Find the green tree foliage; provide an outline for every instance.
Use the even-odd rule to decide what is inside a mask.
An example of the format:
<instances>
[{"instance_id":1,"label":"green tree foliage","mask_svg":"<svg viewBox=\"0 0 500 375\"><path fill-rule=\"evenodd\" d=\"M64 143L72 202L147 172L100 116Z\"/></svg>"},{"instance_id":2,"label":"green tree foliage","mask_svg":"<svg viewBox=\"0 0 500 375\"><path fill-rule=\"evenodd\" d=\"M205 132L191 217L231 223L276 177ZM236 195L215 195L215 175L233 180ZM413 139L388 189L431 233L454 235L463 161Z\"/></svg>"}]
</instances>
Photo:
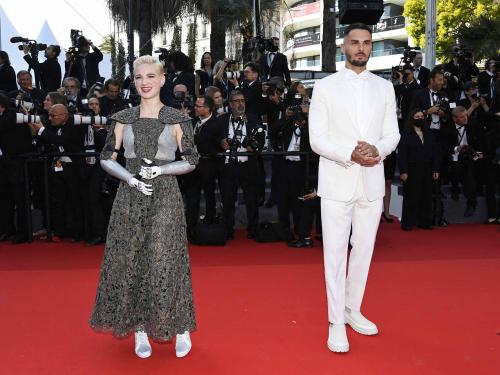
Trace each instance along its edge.
<instances>
[{"instance_id":1,"label":"green tree foliage","mask_svg":"<svg viewBox=\"0 0 500 375\"><path fill-rule=\"evenodd\" d=\"M117 61L116 72L116 79L118 79L122 84L125 78L126 64L125 49L122 42L120 40L118 43Z\"/></svg>"},{"instance_id":2,"label":"green tree foliage","mask_svg":"<svg viewBox=\"0 0 500 375\"><path fill-rule=\"evenodd\" d=\"M448 58L451 47L457 44L463 44L475 54L476 59L498 53L500 6L495 0L438 0L437 7L437 27L436 50L439 59L444 61ZM408 32L418 46L425 47L425 0L406 0L403 15L408 19ZM472 37L478 38L472 41Z\"/></svg>"}]
</instances>

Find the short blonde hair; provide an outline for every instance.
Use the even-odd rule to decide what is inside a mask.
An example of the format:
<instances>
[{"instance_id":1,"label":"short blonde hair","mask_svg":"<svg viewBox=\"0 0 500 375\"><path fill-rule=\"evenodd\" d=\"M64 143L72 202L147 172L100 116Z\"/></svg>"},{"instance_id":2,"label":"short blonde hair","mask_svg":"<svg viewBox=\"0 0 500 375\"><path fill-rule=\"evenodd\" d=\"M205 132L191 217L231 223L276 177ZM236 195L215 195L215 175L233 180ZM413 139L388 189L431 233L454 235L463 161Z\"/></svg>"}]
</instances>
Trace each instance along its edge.
<instances>
[{"instance_id":1,"label":"short blonde hair","mask_svg":"<svg viewBox=\"0 0 500 375\"><path fill-rule=\"evenodd\" d=\"M156 66L159 73L163 73L164 69L164 67L163 63L159 61L157 57L149 55L143 55L136 59L133 64L133 68L134 72L137 70L140 65L147 64L152 64Z\"/></svg>"}]
</instances>

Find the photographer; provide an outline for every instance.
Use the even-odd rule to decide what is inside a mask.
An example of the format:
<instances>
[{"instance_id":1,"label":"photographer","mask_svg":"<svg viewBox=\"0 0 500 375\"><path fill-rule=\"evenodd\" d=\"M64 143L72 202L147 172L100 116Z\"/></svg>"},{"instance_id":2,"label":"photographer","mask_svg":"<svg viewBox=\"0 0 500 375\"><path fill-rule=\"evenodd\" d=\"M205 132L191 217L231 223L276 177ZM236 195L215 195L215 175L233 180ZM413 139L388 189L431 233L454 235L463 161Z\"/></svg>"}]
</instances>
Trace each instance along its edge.
<instances>
[{"instance_id":1,"label":"photographer","mask_svg":"<svg viewBox=\"0 0 500 375\"><path fill-rule=\"evenodd\" d=\"M227 230L228 239L232 239L234 235L234 216L238 187L242 188L245 200L247 219L247 238L255 238L259 215L257 202L258 186L258 163L255 156L236 156L235 152L257 152L264 146L264 135L260 118L251 114L246 115L245 97L241 91L235 90L230 93L229 103L231 112L218 117L217 124L216 136L220 145L220 150L225 152L229 155L224 158L222 170L223 179L222 183L223 215Z\"/></svg>"},{"instance_id":2,"label":"photographer","mask_svg":"<svg viewBox=\"0 0 500 375\"><path fill-rule=\"evenodd\" d=\"M421 88L425 88L428 86L429 80L430 70L422 65L423 60L423 56L421 52L416 52L416 53L412 61L413 65L414 74L414 77Z\"/></svg>"},{"instance_id":3,"label":"photographer","mask_svg":"<svg viewBox=\"0 0 500 375\"><path fill-rule=\"evenodd\" d=\"M195 79L193 63L190 58L180 51L175 51L169 54L168 58L165 62L167 71L166 77L166 81L160 92L161 101L167 106L173 99L174 87L178 85L184 85L191 98L195 93Z\"/></svg>"},{"instance_id":4,"label":"photographer","mask_svg":"<svg viewBox=\"0 0 500 375\"><path fill-rule=\"evenodd\" d=\"M477 82L478 81L479 95L486 98L488 105L495 99L495 89L497 77L500 67L500 62L493 59L488 59L485 64L485 70L479 74Z\"/></svg>"},{"instance_id":5,"label":"photographer","mask_svg":"<svg viewBox=\"0 0 500 375\"><path fill-rule=\"evenodd\" d=\"M83 105L82 104L82 100L84 97L81 92L80 81L75 77L67 77L63 79L62 87L58 91L62 93L66 97L68 110L71 114L80 113L82 109Z\"/></svg>"},{"instance_id":6,"label":"photographer","mask_svg":"<svg viewBox=\"0 0 500 375\"><path fill-rule=\"evenodd\" d=\"M464 216L469 217L473 215L476 207L476 188L474 172L476 161L483 158L481 150L480 139L477 124L472 121L468 118L467 111L464 107L458 106L452 110L452 121L443 128L443 139L445 154L447 158L451 161L449 172L450 180L452 184L452 198L457 200L459 191L458 186L460 181L463 188L463 193L467 200L466 208Z\"/></svg>"},{"instance_id":7,"label":"photographer","mask_svg":"<svg viewBox=\"0 0 500 375\"><path fill-rule=\"evenodd\" d=\"M108 117L113 114L123 109L127 106L127 102L120 97L121 89L120 82L115 79L109 79L104 83L105 95L100 98L100 106L101 110L100 115Z\"/></svg>"},{"instance_id":8,"label":"photographer","mask_svg":"<svg viewBox=\"0 0 500 375\"><path fill-rule=\"evenodd\" d=\"M51 193L51 217L55 233L60 237L70 236L75 241L80 241L83 231L83 210L81 196L81 183L82 161L81 157L55 156L50 167L49 178ZM31 133L39 137L41 141L56 148L61 153L80 153L84 151L81 137L82 132L79 127L68 124L69 114L66 108L60 104L56 104L49 110L49 119L55 131L50 131L40 123L30 123ZM71 218L69 227L65 216L71 212Z\"/></svg>"},{"instance_id":9,"label":"photographer","mask_svg":"<svg viewBox=\"0 0 500 375\"><path fill-rule=\"evenodd\" d=\"M17 90L16 77L15 71L11 65L8 53L0 49L0 91L7 93Z\"/></svg>"},{"instance_id":10,"label":"photographer","mask_svg":"<svg viewBox=\"0 0 500 375\"><path fill-rule=\"evenodd\" d=\"M309 192L304 191L306 172L306 159L304 155L277 156L273 168L273 176L277 181L277 191L276 195L278 206L278 214L280 222L291 240L293 236L290 230L290 211L292 214L294 227L294 231L297 235L299 232L300 215L302 203L299 198ZM275 151L302 152L311 152L308 131L307 116L299 107L294 110L294 114L286 121L281 121L279 126L272 138L275 140L273 147Z\"/></svg>"},{"instance_id":11,"label":"photographer","mask_svg":"<svg viewBox=\"0 0 500 375\"><path fill-rule=\"evenodd\" d=\"M21 155L33 152L31 133L27 124L16 124L16 113L11 107L9 99L6 95L0 94L0 149L4 159L0 159L0 240L4 240L14 235L13 243L22 243L28 241L27 210L25 192L24 165L24 159L18 157ZM14 218L17 218L14 225Z\"/></svg>"},{"instance_id":12,"label":"photographer","mask_svg":"<svg viewBox=\"0 0 500 375\"><path fill-rule=\"evenodd\" d=\"M214 86L218 87L221 91L223 98L227 101L229 93L236 89L239 85L240 73L238 70L238 62L235 61L229 58L225 58L217 62L214 67L214 72L216 72L214 78Z\"/></svg>"},{"instance_id":13,"label":"photographer","mask_svg":"<svg viewBox=\"0 0 500 375\"><path fill-rule=\"evenodd\" d=\"M214 114L215 106L213 100L207 96L201 96L196 100L195 109L196 116L193 120L194 134L194 141L197 149L200 156L199 163L194 171L183 176L186 199L186 219L188 236L192 237L194 227L196 226L199 216L201 191L203 188L203 193L205 201L205 214L204 223L214 223L216 216L216 201L215 197L216 179L220 179L220 166L216 154L220 151L219 144L216 134L217 119Z\"/></svg>"},{"instance_id":14,"label":"photographer","mask_svg":"<svg viewBox=\"0 0 500 375\"><path fill-rule=\"evenodd\" d=\"M413 67L409 65L404 65L402 72L397 71L399 76L398 81L398 85L395 86L396 102L397 100L398 120L400 129L403 129L403 124L407 121L415 92L419 90L420 86L414 76L414 72Z\"/></svg>"},{"instance_id":15,"label":"photographer","mask_svg":"<svg viewBox=\"0 0 500 375\"><path fill-rule=\"evenodd\" d=\"M259 79L260 74L258 64L250 62L245 65L243 73L244 75L244 81L240 89L244 96L245 96L246 110L247 113L252 113L258 116L260 116L265 113L265 106L262 95L262 85Z\"/></svg>"},{"instance_id":16,"label":"photographer","mask_svg":"<svg viewBox=\"0 0 500 375\"><path fill-rule=\"evenodd\" d=\"M173 94L171 100L168 104L170 106L181 111L183 113L193 118L194 116L194 105L192 97L189 94L187 87L183 84L177 84L173 89Z\"/></svg>"},{"instance_id":17,"label":"photographer","mask_svg":"<svg viewBox=\"0 0 500 375\"><path fill-rule=\"evenodd\" d=\"M38 73L40 80L40 86L43 91L48 92L56 91L61 86L61 68L58 59L58 57L61 51L59 45L48 45L44 52L46 60L42 63L39 63L37 58L33 58L30 54L31 47L28 43L23 43L24 59L28 64L30 68L34 70L37 75Z\"/></svg>"},{"instance_id":18,"label":"photographer","mask_svg":"<svg viewBox=\"0 0 500 375\"><path fill-rule=\"evenodd\" d=\"M9 93L10 97L20 101L32 103L33 107L32 113L39 113L42 109L44 100L46 95L42 90L33 87L32 77L31 73L25 70L22 70L17 73L17 77L19 89Z\"/></svg>"},{"instance_id":19,"label":"photographer","mask_svg":"<svg viewBox=\"0 0 500 375\"><path fill-rule=\"evenodd\" d=\"M451 53L452 59L447 63L443 67L448 84L448 89L452 95L450 98L453 102L458 99L458 95L465 82L472 80L472 76L479 76L479 68L474 64L471 52L463 49L458 46L453 48Z\"/></svg>"},{"instance_id":20,"label":"photographer","mask_svg":"<svg viewBox=\"0 0 500 375\"><path fill-rule=\"evenodd\" d=\"M100 79L99 68L99 64L103 59L103 55L101 52L91 41L80 35L76 40L76 47L74 44L73 48L77 47L72 51L66 52L65 69L65 73L64 77L74 77L78 79L81 84L81 89L86 93L90 87L96 83ZM93 52L89 52L92 47Z\"/></svg>"},{"instance_id":21,"label":"photographer","mask_svg":"<svg viewBox=\"0 0 500 375\"><path fill-rule=\"evenodd\" d=\"M263 76L266 81L270 80L272 76L273 77L280 77L285 83L288 88L291 84L291 80L290 73L288 65L287 57L282 53L278 52L279 48L279 38L273 36L272 40L272 44L269 48L269 51L262 56L259 63L263 70Z\"/></svg>"}]
</instances>

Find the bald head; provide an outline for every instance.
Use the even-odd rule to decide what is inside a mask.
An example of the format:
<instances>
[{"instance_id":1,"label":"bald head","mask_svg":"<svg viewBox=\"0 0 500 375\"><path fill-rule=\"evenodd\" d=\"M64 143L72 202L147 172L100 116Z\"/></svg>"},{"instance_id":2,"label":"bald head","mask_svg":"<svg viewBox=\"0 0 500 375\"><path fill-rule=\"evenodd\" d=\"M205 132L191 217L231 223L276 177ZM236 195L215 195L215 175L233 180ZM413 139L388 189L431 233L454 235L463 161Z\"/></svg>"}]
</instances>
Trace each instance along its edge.
<instances>
[{"instance_id":1,"label":"bald head","mask_svg":"<svg viewBox=\"0 0 500 375\"><path fill-rule=\"evenodd\" d=\"M187 94L188 90L186 85L182 84L178 84L174 86L173 92L185 92L183 93Z\"/></svg>"},{"instance_id":2,"label":"bald head","mask_svg":"<svg viewBox=\"0 0 500 375\"><path fill-rule=\"evenodd\" d=\"M67 108L64 105L60 104L54 104L49 110L49 119L50 121L53 126L59 126L63 125L67 122L68 118L69 117Z\"/></svg>"}]
</instances>

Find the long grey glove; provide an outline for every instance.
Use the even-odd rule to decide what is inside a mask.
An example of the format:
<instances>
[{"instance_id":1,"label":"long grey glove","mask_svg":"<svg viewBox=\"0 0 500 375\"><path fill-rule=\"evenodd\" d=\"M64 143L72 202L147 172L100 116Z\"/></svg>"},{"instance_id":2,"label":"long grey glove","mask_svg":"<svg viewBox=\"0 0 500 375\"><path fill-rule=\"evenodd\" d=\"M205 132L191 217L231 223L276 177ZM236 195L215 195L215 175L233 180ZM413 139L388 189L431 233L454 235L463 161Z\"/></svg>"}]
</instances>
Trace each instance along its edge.
<instances>
[{"instance_id":1,"label":"long grey glove","mask_svg":"<svg viewBox=\"0 0 500 375\"><path fill-rule=\"evenodd\" d=\"M182 160L169 163L159 166L155 166L149 167L143 166L141 167L140 176L145 179L152 179L160 175L179 175L186 174L191 172L195 169L195 165L191 165L188 161Z\"/></svg>"},{"instance_id":2,"label":"long grey glove","mask_svg":"<svg viewBox=\"0 0 500 375\"><path fill-rule=\"evenodd\" d=\"M132 174L116 161L111 159L101 160L100 162L102 169L112 176L121 180L125 182L130 186L135 188L145 195L152 195L153 192L152 185L140 181L132 175Z\"/></svg>"}]
</instances>

